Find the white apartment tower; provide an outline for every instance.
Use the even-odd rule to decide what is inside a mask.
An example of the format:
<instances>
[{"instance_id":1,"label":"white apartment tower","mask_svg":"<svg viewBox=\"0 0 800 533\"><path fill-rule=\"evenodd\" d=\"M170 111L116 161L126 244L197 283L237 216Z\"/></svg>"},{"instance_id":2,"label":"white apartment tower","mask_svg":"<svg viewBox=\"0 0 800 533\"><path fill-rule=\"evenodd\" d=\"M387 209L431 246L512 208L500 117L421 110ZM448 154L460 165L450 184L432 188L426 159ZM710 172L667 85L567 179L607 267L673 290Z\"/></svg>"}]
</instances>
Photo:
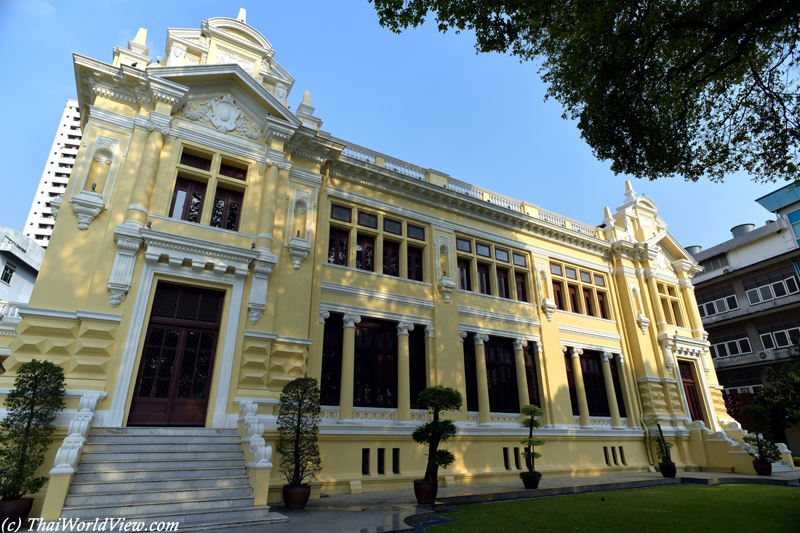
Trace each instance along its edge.
<instances>
[{"instance_id":1,"label":"white apartment tower","mask_svg":"<svg viewBox=\"0 0 800 533\"><path fill-rule=\"evenodd\" d=\"M78 102L74 100L67 100L44 168L40 180L33 202L22 233L32 239L46 249L53 229L54 221L50 205L51 200L65 192L80 144L82 135L80 128L80 116Z\"/></svg>"}]
</instances>

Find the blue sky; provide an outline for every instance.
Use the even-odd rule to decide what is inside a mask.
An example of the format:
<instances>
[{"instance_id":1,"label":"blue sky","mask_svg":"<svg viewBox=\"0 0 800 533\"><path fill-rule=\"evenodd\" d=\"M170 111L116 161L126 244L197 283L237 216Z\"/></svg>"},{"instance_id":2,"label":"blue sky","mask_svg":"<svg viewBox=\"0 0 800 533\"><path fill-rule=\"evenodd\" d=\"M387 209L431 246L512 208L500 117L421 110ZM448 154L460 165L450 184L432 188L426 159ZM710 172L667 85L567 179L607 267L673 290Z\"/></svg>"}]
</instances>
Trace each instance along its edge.
<instances>
[{"instance_id":1,"label":"blue sky","mask_svg":"<svg viewBox=\"0 0 800 533\"><path fill-rule=\"evenodd\" d=\"M613 208L622 203L626 176L611 173L610 163L596 160L573 122L562 120L560 104L543 100L545 89L533 64L497 54L475 54L472 34L437 33L434 22L398 35L380 27L374 9L366 0L225 2L205 1L82 1L0 0L0 46L5 51L4 126L0 131L0 144L5 148L5 168L1 175L0 225L22 230L66 99L76 97L72 52L111 63L113 46L125 46L141 26L147 29L151 56L164 55L167 28L198 28L202 20L218 16L237 17L239 6L247 9L247 22L264 34L276 50L275 59L297 79L289 100L294 110L307 89L325 131L344 139L452 177L593 225L601 223L605 204ZM673 234L682 244L708 247L730 238L729 228L749 221L759 226L773 216L753 201L785 184L756 185L744 175L734 175L721 184L673 179L651 182L633 180L634 189L654 200Z\"/></svg>"}]
</instances>

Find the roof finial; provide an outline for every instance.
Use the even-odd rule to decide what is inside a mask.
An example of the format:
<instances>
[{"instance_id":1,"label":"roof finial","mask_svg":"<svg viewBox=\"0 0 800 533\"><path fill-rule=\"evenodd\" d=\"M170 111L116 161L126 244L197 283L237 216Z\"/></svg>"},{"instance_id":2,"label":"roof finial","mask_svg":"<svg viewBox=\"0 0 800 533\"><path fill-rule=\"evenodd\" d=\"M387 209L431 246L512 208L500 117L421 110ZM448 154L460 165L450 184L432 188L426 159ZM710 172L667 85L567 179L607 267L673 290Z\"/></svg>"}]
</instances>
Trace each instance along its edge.
<instances>
[{"instance_id":1,"label":"roof finial","mask_svg":"<svg viewBox=\"0 0 800 533\"><path fill-rule=\"evenodd\" d=\"M626 202L635 200L636 196L636 193L632 187L630 180L626 180L625 183L625 187L626 189L625 194Z\"/></svg>"},{"instance_id":2,"label":"roof finial","mask_svg":"<svg viewBox=\"0 0 800 533\"><path fill-rule=\"evenodd\" d=\"M612 217L612 213L609 207L607 205L604 209L604 218L608 219Z\"/></svg>"},{"instance_id":3,"label":"roof finial","mask_svg":"<svg viewBox=\"0 0 800 533\"><path fill-rule=\"evenodd\" d=\"M303 97L302 103L310 106L311 105L310 96L310 91L305 91Z\"/></svg>"},{"instance_id":4,"label":"roof finial","mask_svg":"<svg viewBox=\"0 0 800 533\"><path fill-rule=\"evenodd\" d=\"M240 8L239 13L237 17L237 20L241 22L246 24L246 9L244 8Z\"/></svg>"},{"instance_id":5,"label":"roof finial","mask_svg":"<svg viewBox=\"0 0 800 533\"><path fill-rule=\"evenodd\" d=\"M148 29L143 28L139 28L139 29L134 40L134 42L142 44L146 44L147 30Z\"/></svg>"}]
</instances>

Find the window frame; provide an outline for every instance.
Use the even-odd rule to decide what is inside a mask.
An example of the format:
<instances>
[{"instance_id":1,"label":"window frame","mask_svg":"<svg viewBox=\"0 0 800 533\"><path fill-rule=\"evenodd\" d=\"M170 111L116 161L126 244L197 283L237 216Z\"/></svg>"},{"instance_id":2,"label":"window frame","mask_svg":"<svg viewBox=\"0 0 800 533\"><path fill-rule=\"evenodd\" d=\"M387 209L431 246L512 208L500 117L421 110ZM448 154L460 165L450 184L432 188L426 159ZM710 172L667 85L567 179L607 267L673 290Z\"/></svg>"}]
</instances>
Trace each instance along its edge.
<instances>
[{"instance_id":1,"label":"window frame","mask_svg":"<svg viewBox=\"0 0 800 533\"><path fill-rule=\"evenodd\" d=\"M423 227L414 225L407 222L406 225L406 235L408 238L423 242L427 241L426 240L425 235L425 228ZM412 236L410 232L412 228L416 230L420 230L422 233L422 237L420 238Z\"/></svg>"},{"instance_id":2,"label":"window frame","mask_svg":"<svg viewBox=\"0 0 800 533\"><path fill-rule=\"evenodd\" d=\"M400 220L391 219L384 216L383 219L383 232L388 233L392 235L401 236L403 235L403 222ZM395 231L388 230L386 226L387 222L396 223L400 226L398 232L393 232Z\"/></svg>"},{"instance_id":3,"label":"window frame","mask_svg":"<svg viewBox=\"0 0 800 533\"><path fill-rule=\"evenodd\" d=\"M357 225L375 230L378 230L379 215L375 213L366 212L359 209L357 212ZM370 217L374 217L375 221L375 225L373 226L363 223L361 219L362 215L368 216Z\"/></svg>"},{"instance_id":4,"label":"window frame","mask_svg":"<svg viewBox=\"0 0 800 533\"><path fill-rule=\"evenodd\" d=\"M352 222L352 207L346 207L335 203L331 203L331 209L330 216L331 220L335 220L339 222L348 223L348 224ZM334 216L336 208L346 210L348 213L347 220Z\"/></svg>"},{"instance_id":5,"label":"window frame","mask_svg":"<svg viewBox=\"0 0 800 533\"><path fill-rule=\"evenodd\" d=\"M2 273L0 273L0 281L10 286L15 274L17 269L17 265L10 261L6 261L3 267Z\"/></svg>"}]
</instances>

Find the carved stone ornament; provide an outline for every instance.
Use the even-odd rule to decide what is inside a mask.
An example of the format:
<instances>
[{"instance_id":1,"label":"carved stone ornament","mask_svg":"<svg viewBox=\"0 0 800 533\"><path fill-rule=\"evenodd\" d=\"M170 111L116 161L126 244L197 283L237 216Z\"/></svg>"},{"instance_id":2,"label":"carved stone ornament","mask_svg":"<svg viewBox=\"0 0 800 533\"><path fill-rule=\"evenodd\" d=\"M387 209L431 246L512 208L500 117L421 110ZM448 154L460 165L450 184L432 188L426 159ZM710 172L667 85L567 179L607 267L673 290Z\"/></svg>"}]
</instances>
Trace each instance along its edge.
<instances>
[{"instance_id":1,"label":"carved stone ornament","mask_svg":"<svg viewBox=\"0 0 800 533\"><path fill-rule=\"evenodd\" d=\"M106 165L111 165L119 147L120 142L119 140L101 135L98 135L94 143L94 148L93 159L100 163L101 170Z\"/></svg>"},{"instance_id":2,"label":"carved stone ornament","mask_svg":"<svg viewBox=\"0 0 800 533\"><path fill-rule=\"evenodd\" d=\"M303 214L307 212L310 200L310 194L308 191L296 190L295 194L294 209L294 213L298 215Z\"/></svg>"},{"instance_id":3,"label":"carved stone ornament","mask_svg":"<svg viewBox=\"0 0 800 533\"><path fill-rule=\"evenodd\" d=\"M361 323L361 316L348 313L343 315L343 328L354 328L356 324Z\"/></svg>"},{"instance_id":4,"label":"carved stone ornament","mask_svg":"<svg viewBox=\"0 0 800 533\"><path fill-rule=\"evenodd\" d=\"M267 157L266 161L266 165L269 166L275 166L282 170L286 168L287 162L283 159L279 160L268 157Z\"/></svg>"},{"instance_id":5,"label":"carved stone ornament","mask_svg":"<svg viewBox=\"0 0 800 533\"><path fill-rule=\"evenodd\" d=\"M79 402L78 411L70 422L67 436L57 451L54 463L54 468L49 471L49 476L70 475L75 473L82 448L88 437L97 404L100 399L100 393L90 393L82 396Z\"/></svg>"},{"instance_id":6,"label":"carved stone ornament","mask_svg":"<svg viewBox=\"0 0 800 533\"><path fill-rule=\"evenodd\" d=\"M253 325L257 324L266 308L266 301L269 276L273 268L277 263L278 257L270 251L264 248L260 248L258 257L253 262L253 277L249 299L248 308L248 316L250 321Z\"/></svg>"},{"instance_id":7,"label":"carved stone ornament","mask_svg":"<svg viewBox=\"0 0 800 533\"><path fill-rule=\"evenodd\" d=\"M484 333L474 333L473 338L474 344L477 345L482 345L489 340L489 335Z\"/></svg>"},{"instance_id":8,"label":"carved stone ornament","mask_svg":"<svg viewBox=\"0 0 800 533\"><path fill-rule=\"evenodd\" d=\"M60 209L62 204L64 195L62 194L50 200L51 206L51 212L54 220L56 220Z\"/></svg>"},{"instance_id":9,"label":"carved stone ornament","mask_svg":"<svg viewBox=\"0 0 800 533\"><path fill-rule=\"evenodd\" d=\"M514 338L513 341L513 347L515 351L519 350L523 350L527 345L527 340L520 338Z\"/></svg>"},{"instance_id":10,"label":"carved stone ornament","mask_svg":"<svg viewBox=\"0 0 800 533\"><path fill-rule=\"evenodd\" d=\"M330 312L326 310L321 310L323 311L320 311L319 319L319 323L325 324L326 320L330 317Z\"/></svg>"},{"instance_id":11,"label":"carved stone ornament","mask_svg":"<svg viewBox=\"0 0 800 533\"><path fill-rule=\"evenodd\" d=\"M434 327L435 326L427 325L424 330L425 334L424 337L427 338L435 338Z\"/></svg>"},{"instance_id":12,"label":"carved stone ornament","mask_svg":"<svg viewBox=\"0 0 800 533\"><path fill-rule=\"evenodd\" d=\"M542 303L542 308L545 314L549 323L552 319L552 317L557 307L555 303L552 299L547 298L543 298Z\"/></svg>"},{"instance_id":13,"label":"carved stone ornament","mask_svg":"<svg viewBox=\"0 0 800 533\"><path fill-rule=\"evenodd\" d=\"M261 140L263 136L261 129L257 124L241 111L234 98L229 94L225 94L223 97L204 102L190 102L183 106L179 112L180 115L190 120L199 122L205 125L211 125L221 132L226 133L231 133L254 140Z\"/></svg>"},{"instance_id":14,"label":"carved stone ornament","mask_svg":"<svg viewBox=\"0 0 800 533\"><path fill-rule=\"evenodd\" d=\"M454 281L448 277L442 276L438 282L437 285L443 297L445 303L449 303L451 295L456 291L456 285Z\"/></svg>"},{"instance_id":15,"label":"carved stone ornament","mask_svg":"<svg viewBox=\"0 0 800 533\"><path fill-rule=\"evenodd\" d=\"M286 97L288 93L286 89L282 84L278 84L275 89L275 95L276 99L280 101L281 103L285 104L286 98Z\"/></svg>"},{"instance_id":16,"label":"carved stone ornament","mask_svg":"<svg viewBox=\"0 0 800 533\"><path fill-rule=\"evenodd\" d=\"M441 257L446 257L449 253L449 239L444 236L439 236L438 243L439 253Z\"/></svg>"},{"instance_id":17,"label":"carved stone ornament","mask_svg":"<svg viewBox=\"0 0 800 533\"><path fill-rule=\"evenodd\" d=\"M292 266L294 270L298 270L300 267L302 262L308 255L311 249L310 244L305 240L299 237L295 237L290 240L288 247L289 252L292 259Z\"/></svg>"},{"instance_id":18,"label":"carved stone ornament","mask_svg":"<svg viewBox=\"0 0 800 533\"><path fill-rule=\"evenodd\" d=\"M650 321L644 314L640 313L636 317L636 321L641 330L643 335L646 334L647 329L650 324Z\"/></svg>"},{"instance_id":19,"label":"carved stone ornament","mask_svg":"<svg viewBox=\"0 0 800 533\"><path fill-rule=\"evenodd\" d=\"M464 342L468 334L468 332L460 329L459 334L461 342Z\"/></svg>"},{"instance_id":20,"label":"carved stone ornament","mask_svg":"<svg viewBox=\"0 0 800 533\"><path fill-rule=\"evenodd\" d=\"M92 221L97 217L104 208L104 201L100 194L93 191L82 191L72 199L73 208L77 215L78 228L81 230L87 230Z\"/></svg>"},{"instance_id":21,"label":"carved stone ornament","mask_svg":"<svg viewBox=\"0 0 800 533\"><path fill-rule=\"evenodd\" d=\"M237 54L223 50L220 50L218 54L218 64L238 64L244 70L251 74L253 62L241 57Z\"/></svg>"},{"instance_id":22,"label":"carved stone ornament","mask_svg":"<svg viewBox=\"0 0 800 533\"><path fill-rule=\"evenodd\" d=\"M410 331L414 331L414 323L401 321L396 326L398 335L408 335Z\"/></svg>"},{"instance_id":23,"label":"carved stone ornament","mask_svg":"<svg viewBox=\"0 0 800 533\"><path fill-rule=\"evenodd\" d=\"M117 250L108 283L108 296L110 305L115 308L121 304L131 286L131 281L138 251L143 243L143 239L140 233L141 227L134 223L127 222L116 226L114 234L117 246Z\"/></svg>"}]
</instances>

